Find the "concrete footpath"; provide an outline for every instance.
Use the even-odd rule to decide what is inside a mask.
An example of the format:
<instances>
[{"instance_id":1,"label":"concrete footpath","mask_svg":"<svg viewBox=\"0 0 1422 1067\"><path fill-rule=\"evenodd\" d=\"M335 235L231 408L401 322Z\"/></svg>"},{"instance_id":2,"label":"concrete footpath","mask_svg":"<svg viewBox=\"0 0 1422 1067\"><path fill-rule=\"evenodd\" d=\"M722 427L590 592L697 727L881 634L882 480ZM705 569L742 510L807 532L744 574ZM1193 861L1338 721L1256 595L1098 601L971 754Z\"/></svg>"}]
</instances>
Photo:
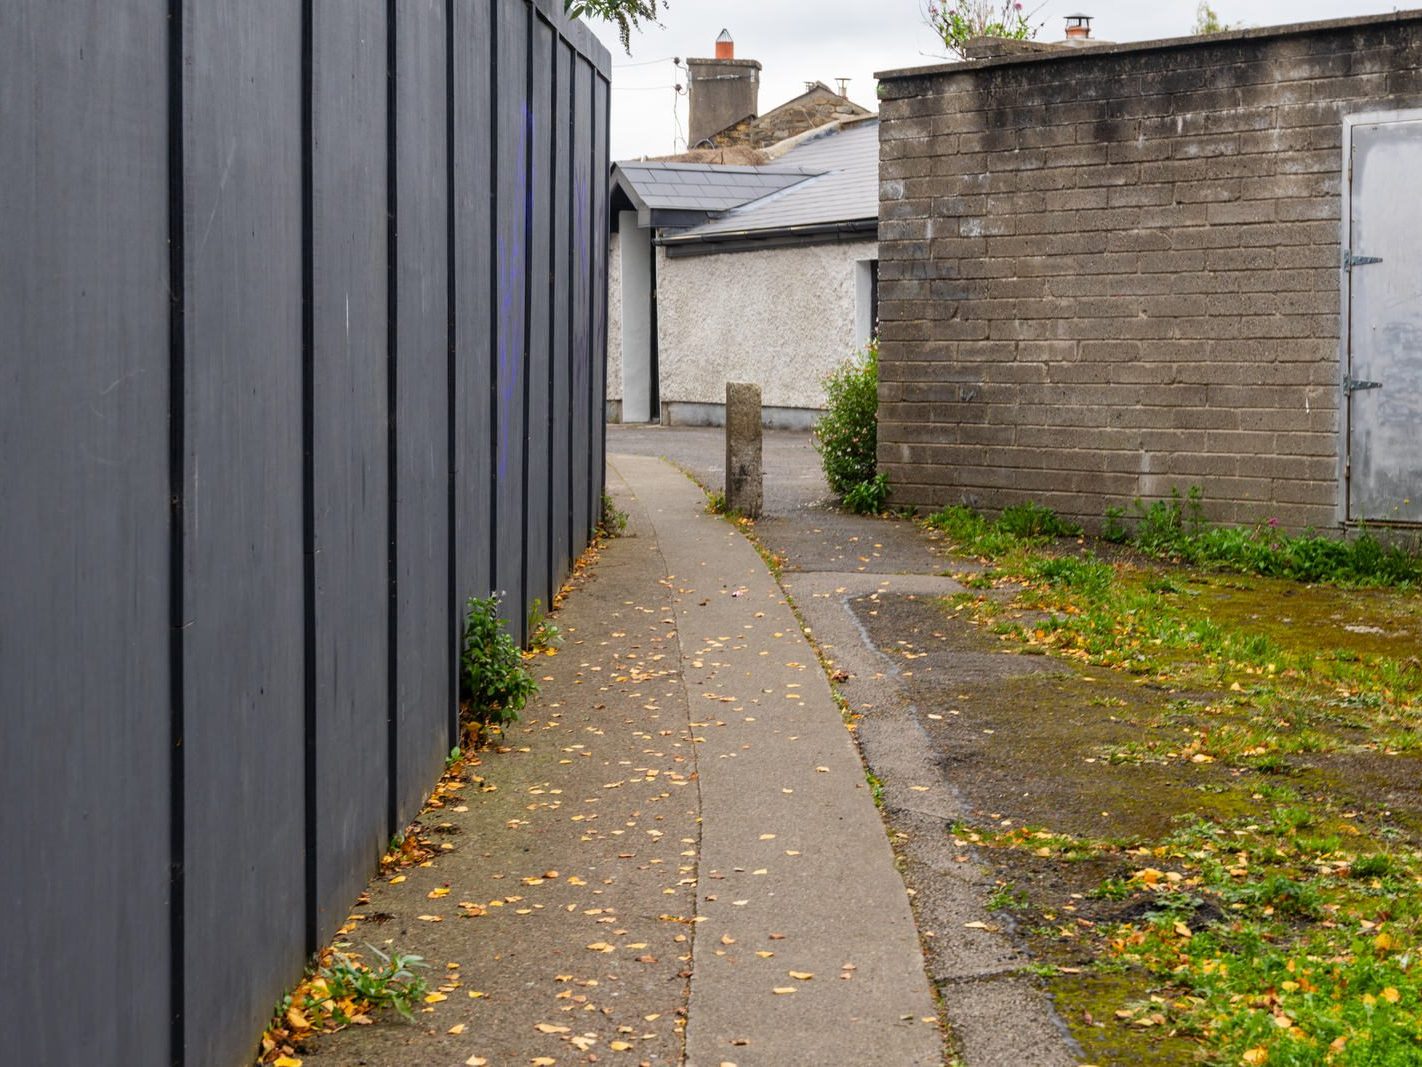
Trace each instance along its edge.
<instances>
[{"instance_id":1,"label":"concrete footpath","mask_svg":"<svg viewBox=\"0 0 1422 1067\"><path fill-rule=\"evenodd\" d=\"M694 1067L881 1063L909 1067L944 1063L944 1045L908 899L854 746L814 655L774 578L738 529L704 512L704 496L683 474L658 458L612 455L608 488L629 517L627 536L611 541L554 619L567 642L557 655L534 661L542 691L497 752L482 753L479 777L422 819L428 837L453 846L426 865L375 880L354 912L348 942L424 955L436 996L409 1023L390 1019L320 1038L305 1064L688 1064Z\"/></svg>"}]
</instances>

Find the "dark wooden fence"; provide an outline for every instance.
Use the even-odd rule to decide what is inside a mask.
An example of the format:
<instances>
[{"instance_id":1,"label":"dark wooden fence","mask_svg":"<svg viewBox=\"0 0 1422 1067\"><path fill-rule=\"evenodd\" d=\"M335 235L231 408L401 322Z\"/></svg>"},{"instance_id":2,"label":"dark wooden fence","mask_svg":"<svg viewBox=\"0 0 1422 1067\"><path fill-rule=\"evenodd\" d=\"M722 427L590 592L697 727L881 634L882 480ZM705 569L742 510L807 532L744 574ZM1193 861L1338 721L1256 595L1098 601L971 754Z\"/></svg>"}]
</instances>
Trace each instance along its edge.
<instances>
[{"instance_id":1,"label":"dark wooden fence","mask_svg":"<svg viewBox=\"0 0 1422 1067\"><path fill-rule=\"evenodd\" d=\"M500 589L516 629L535 597L547 604L590 534L600 501L603 459L608 53L552 0L6 0L0 9L0 835L10 854L0 896L0 1049L36 1066L246 1063L275 999L343 918L390 836L415 814L455 736L457 651L464 597Z\"/></svg>"}]
</instances>

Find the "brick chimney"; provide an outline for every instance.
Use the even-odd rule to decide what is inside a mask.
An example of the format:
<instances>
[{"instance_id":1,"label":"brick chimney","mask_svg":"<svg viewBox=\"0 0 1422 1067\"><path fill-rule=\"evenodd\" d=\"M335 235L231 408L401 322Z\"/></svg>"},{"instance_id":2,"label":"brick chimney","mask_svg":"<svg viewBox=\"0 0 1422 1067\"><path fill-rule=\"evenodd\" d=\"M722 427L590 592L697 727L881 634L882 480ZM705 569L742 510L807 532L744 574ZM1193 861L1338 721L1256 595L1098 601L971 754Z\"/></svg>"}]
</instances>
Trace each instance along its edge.
<instances>
[{"instance_id":1,"label":"brick chimney","mask_svg":"<svg viewBox=\"0 0 1422 1067\"><path fill-rule=\"evenodd\" d=\"M1065 35L1067 41L1076 44L1089 42L1091 35L1091 26L1092 16L1081 14L1066 15L1066 28Z\"/></svg>"},{"instance_id":2,"label":"brick chimney","mask_svg":"<svg viewBox=\"0 0 1422 1067\"><path fill-rule=\"evenodd\" d=\"M748 116L758 116L758 93L761 64L754 60L739 60L734 58L734 43L729 33L724 29L715 42L716 58L688 59L688 147L693 148L722 130Z\"/></svg>"}]
</instances>

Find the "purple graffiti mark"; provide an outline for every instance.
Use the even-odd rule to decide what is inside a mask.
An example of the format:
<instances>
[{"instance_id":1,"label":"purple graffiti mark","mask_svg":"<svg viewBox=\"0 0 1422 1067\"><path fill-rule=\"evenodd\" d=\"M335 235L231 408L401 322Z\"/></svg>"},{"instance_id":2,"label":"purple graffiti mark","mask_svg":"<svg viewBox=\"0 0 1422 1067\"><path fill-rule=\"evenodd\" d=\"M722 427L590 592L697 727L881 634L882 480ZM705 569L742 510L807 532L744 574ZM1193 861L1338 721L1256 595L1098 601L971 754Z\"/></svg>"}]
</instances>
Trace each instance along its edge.
<instances>
[{"instance_id":1,"label":"purple graffiti mark","mask_svg":"<svg viewBox=\"0 0 1422 1067\"><path fill-rule=\"evenodd\" d=\"M531 203L531 187L537 176L529 174L527 147L535 133L535 119L531 107L525 103L516 156L515 186L518 191L517 205L498 235L497 246L499 293L498 317L497 418L498 433L496 475L499 485L505 482L508 468L511 414L515 396L520 394L525 353L522 314L526 312L523 299L526 267L525 252L526 223Z\"/></svg>"}]
</instances>

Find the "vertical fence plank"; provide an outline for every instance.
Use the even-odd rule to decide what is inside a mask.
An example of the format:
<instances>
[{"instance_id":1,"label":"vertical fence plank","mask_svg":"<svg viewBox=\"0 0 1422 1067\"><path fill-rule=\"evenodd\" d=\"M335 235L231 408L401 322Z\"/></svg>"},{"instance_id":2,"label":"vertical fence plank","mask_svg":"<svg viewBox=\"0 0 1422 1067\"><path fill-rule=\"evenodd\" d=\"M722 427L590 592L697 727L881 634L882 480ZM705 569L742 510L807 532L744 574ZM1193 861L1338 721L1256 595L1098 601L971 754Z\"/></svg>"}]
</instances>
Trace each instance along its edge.
<instances>
[{"instance_id":1,"label":"vertical fence plank","mask_svg":"<svg viewBox=\"0 0 1422 1067\"><path fill-rule=\"evenodd\" d=\"M0 828L19 863L0 892L0 938L12 963L0 981L5 1007L0 1036L10 1055L38 1063L166 1062L168 959L168 403L166 2L55 5L45 0L11 0L0 17L0 316L4 320L0 378L0 562L4 575L0 609ZM82 1020L61 1005L83 1004Z\"/></svg>"},{"instance_id":2,"label":"vertical fence plank","mask_svg":"<svg viewBox=\"0 0 1422 1067\"><path fill-rule=\"evenodd\" d=\"M492 85L501 83L501 60L491 47L492 5L482 0L456 0L452 32L455 50L453 95L455 191L454 231L452 237L455 272L455 380L451 385L456 417L456 579L460 612L468 596L487 596L494 588L489 546L492 475L491 396L492 350L491 315L493 280L491 203L493 150L492 129Z\"/></svg>"},{"instance_id":3,"label":"vertical fence plank","mask_svg":"<svg viewBox=\"0 0 1422 1067\"><path fill-rule=\"evenodd\" d=\"M527 0L495 0L495 36L499 67L499 90L495 110L496 165L492 176L496 198L494 258L497 284L492 312L495 353L492 384L494 401L493 432L494 487L491 538L494 550L494 581L504 598L502 612L516 635L522 630L524 601L522 583L524 391L527 380L527 285L530 208L532 198L530 154L537 124L528 100L530 4Z\"/></svg>"},{"instance_id":4,"label":"vertical fence plank","mask_svg":"<svg viewBox=\"0 0 1422 1067\"><path fill-rule=\"evenodd\" d=\"M398 482L398 760L395 768L396 826L403 827L419 810L447 749L451 644L447 636L446 599L452 578L448 572L447 337L447 268L445 0L405 0L397 6L397 122L398 320L397 423L400 432Z\"/></svg>"},{"instance_id":5,"label":"vertical fence plank","mask_svg":"<svg viewBox=\"0 0 1422 1067\"><path fill-rule=\"evenodd\" d=\"M525 496L522 540L524 602L539 601L546 611L550 606L552 592L549 560L550 524L549 500L551 440L552 391L550 387L552 335L549 306L552 253L551 243L553 207L550 194L553 187L552 139L555 129L553 110L553 27L539 16L533 22L530 111L535 120L531 122L530 214L528 260L529 299L525 429L523 441Z\"/></svg>"},{"instance_id":6,"label":"vertical fence plank","mask_svg":"<svg viewBox=\"0 0 1422 1067\"><path fill-rule=\"evenodd\" d=\"M572 230L575 213L571 160L574 51L570 46L561 40L555 43L556 96L552 104L556 141L553 157L555 176L553 196L553 248L552 287L548 313L552 326L551 394L552 408L550 517L552 529L553 586L558 589L570 573L573 550L571 531L571 462L570 458L572 401L571 378L573 363L571 308L575 254Z\"/></svg>"},{"instance_id":7,"label":"vertical fence plank","mask_svg":"<svg viewBox=\"0 0 1422 1067\"><path fill-rule=\"evenodd\" d=\"M344 0L340 5L315 5L313 139L314 371L313 422L316 612L316 927L322 940L340 924L386 841L387 591L387 439L386 16L384 0Z\"/></svg>"},{"instance_id":8,"label":"vertical fence plank","mask_svg":"<svg viewBox=\"0 0 1422 1067\"><path fill-rule=\"evenodd\" d=\"M602 399L592 396L592 347L591 290L594 242L592 213L593 153L592 128L594 70L588 61L581 56L574 62L573 195L573 298L570 305L573 348L572 399L572 430L568 460L572 490L572 509L570 515L570 537L575 548L584 545L590 536L589 519L592 497L589 474L591 429L595 413L600 423ZM596 414L592 406L595 400L598 405Z\"/></svg>"},{"instance_id":9,"label":"vertical fence plank","mask_svg":"<svg viewBox=\"0 0 1422 1067\"><path fill-rule=\"evenodd\" d=\"M302 513L300 12L297 3L230 4L218 0L191 0L186 9L190 47L186 87L187 425L185 663L186 1063L230 1063L236 1050L251 1047L280 988L298 974L303 953L303 804Z\"/></svg>"},{"instance_id":10,"label":"vertical fence plank","mask_svg":"<svg viewBox=\"0 0 1422 1067\"><path fill-rule=\"evenodd\" d=\"M588 475L591 498L589 530L596 526L601 516L601 499L605 474L605 413L607 341L607 261L610 232L608 219L610 166L608 157L609 139L610 85L604 72L598 72L593 78L593 186L592 191L594 248L592 285L593 301L592 379L590 405L590 450L591 464Z\"/></svg>"}]
</instances>

